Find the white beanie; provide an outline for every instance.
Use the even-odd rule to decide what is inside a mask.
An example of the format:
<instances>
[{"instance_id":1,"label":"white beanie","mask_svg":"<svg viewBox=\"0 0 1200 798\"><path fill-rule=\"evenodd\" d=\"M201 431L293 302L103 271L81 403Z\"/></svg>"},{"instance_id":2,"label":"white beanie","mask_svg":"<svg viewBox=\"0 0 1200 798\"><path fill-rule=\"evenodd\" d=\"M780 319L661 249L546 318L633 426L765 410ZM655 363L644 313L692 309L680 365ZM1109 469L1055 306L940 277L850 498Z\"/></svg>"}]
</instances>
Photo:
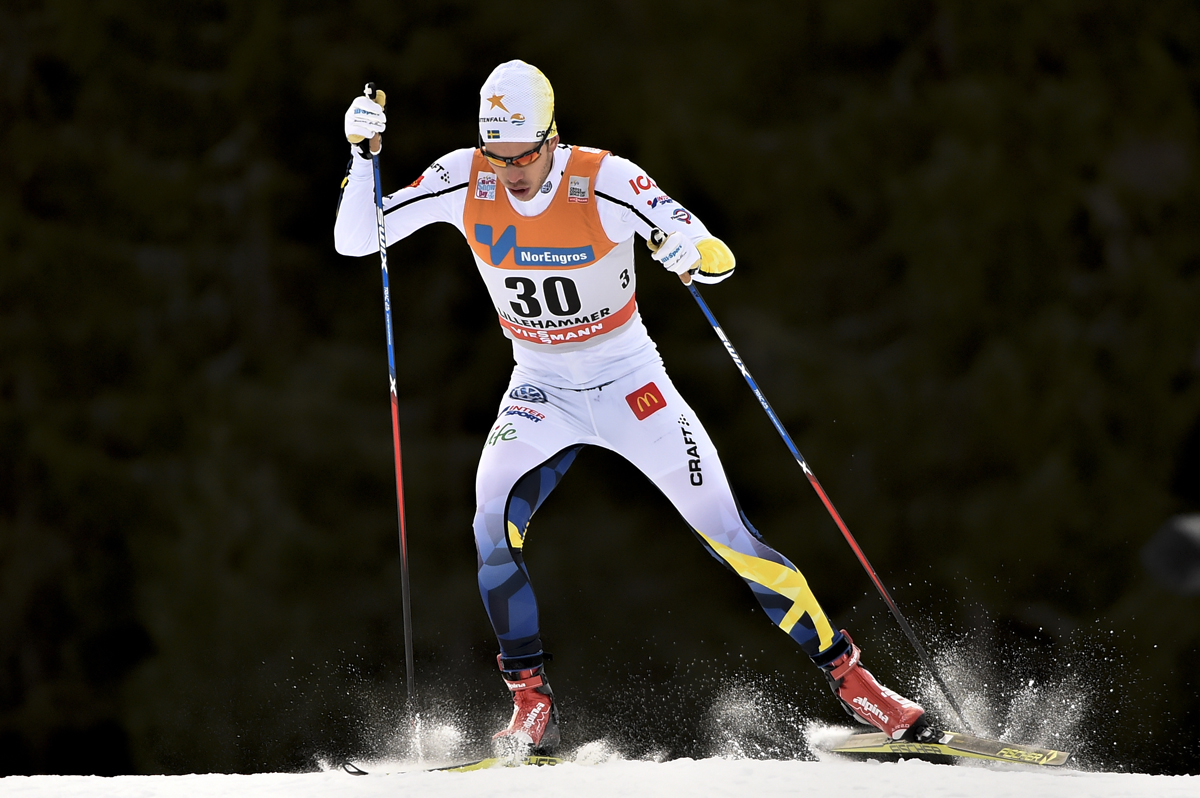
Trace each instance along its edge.
<instances>
[{"instance_id":1,"label":"white beanie","mask_svg":"<svg viewBox=\"0 0 1200 798\"><path fill-rule=\"evenodd\" d=\"M514 60L502 64L495 68L486 80L480 92L479 135L484 144L491 142L536 142L555 136L557 131L554 121L554 94L550 83L539 69L520 60Z\"/></svg>"}]
</instances>

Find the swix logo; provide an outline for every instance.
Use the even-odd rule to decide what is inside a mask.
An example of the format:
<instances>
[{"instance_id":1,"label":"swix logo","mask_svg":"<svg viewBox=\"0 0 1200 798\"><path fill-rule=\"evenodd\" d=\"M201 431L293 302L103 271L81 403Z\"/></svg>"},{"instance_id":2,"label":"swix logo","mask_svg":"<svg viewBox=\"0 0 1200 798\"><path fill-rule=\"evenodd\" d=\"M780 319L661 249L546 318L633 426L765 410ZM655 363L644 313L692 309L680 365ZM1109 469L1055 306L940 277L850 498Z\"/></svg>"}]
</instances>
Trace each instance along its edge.
<instances>
[{"instance_id":1,"label":"swix logo","mask_svg":"<svg viewBox=\"0 0 1200 798\"><path fill-rule=\"evenodd\" d=\"M626 396L626 400L634 414L639 421L644 419L666 406L666 401L654 382L650 382Z\"/></svg>"},{"instance_id":2,"label":"swix logo","mask_svg":"<svg viewBox=\"0 0 1200 798\"><path fill-rule=\"evenodd\" d=\"M725 346L728 352L743 376L749 380L750 376L740 357L720 327L714 325L714 329Z\"/></svg>"},{"instance_id":3,"label":"swix logo","mask_svg":"<svg viewBox=\"0 0 1200 798\"><path fill-rule=\"evenodd\" d=\"M538 267L579 266L593 262L595 258L593 248L589 245L581 247L519 247L516 242L516 229L514 225L508 226L500 235L499 239L495 239L492 225L475 224L474 232L476 241L489 248L489 256L492 266L498 266L507 258L510 252L514 253L515 264L519 266Z\"/></svg>"},{"instance_id":4,"label":"swix logo","mask_svg":"<svg viewBox=\"0 0 1200 798\"><path fill-rule=\"evenodd\" d=\"M377 233L378 239L381 243L386 241L386 229L382 208L377 208ZM387 271L387 259L385 246L380 246L379 250L383 273L386 277ZM386 310L390 313L390 302L385 283L385 302L387 302ZM389 346L393 343L389 340Z\"/></svg>"},{"instance_id":5,"label":"swix logo","mask_svg":"<svg viewBox=\"0 0 1200 798\"><path fill-rule=\"evenodd\" d=\"M852 703L858 706L867 714L876 716L885 724L889 722L889 716L883 712L880 708L871 702L866 697L860 696L854 699Z\"/></svg>"}]
</instances>

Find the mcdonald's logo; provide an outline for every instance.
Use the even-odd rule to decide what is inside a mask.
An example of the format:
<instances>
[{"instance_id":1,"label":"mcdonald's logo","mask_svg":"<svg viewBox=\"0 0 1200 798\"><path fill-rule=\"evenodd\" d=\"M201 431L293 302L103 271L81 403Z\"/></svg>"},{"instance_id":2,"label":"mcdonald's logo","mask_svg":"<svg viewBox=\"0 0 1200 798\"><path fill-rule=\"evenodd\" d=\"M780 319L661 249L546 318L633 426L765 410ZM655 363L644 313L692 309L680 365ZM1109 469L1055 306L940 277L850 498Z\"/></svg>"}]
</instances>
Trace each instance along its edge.
<instances>
[{"instance_id":1,"label":"mcdonald's logo","mask_svg":"<svg viewBox=\"0 0 1200 798\"><path fill-rule=\"evenodd\" d=\"M666 406L666 401L655 384L651 382L629 394L625 398L631 409L638 420L643 420Z\"/></svg>"}]
</instances>

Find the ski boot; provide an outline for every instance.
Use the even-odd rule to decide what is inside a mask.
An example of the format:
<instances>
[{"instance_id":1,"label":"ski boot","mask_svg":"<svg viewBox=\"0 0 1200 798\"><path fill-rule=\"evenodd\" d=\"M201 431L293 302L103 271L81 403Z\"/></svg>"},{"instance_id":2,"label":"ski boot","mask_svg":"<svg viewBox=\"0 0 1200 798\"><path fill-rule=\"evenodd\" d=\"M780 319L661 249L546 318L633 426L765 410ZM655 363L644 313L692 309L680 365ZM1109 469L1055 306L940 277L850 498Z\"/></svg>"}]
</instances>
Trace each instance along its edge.
<instances>
[{"instance_id":1,"label":"ski boot","mask_svg":"<svg viewBox=\"0 0 1200 798\"><path fill-rule=\"evenodd\" d=\"M891 739L922 742L935 736L937 732L929 722L922 707L881 685L860 663L861 651L843 629L842 634L849 646L849 650L827 665L822 666L834 694L847 712L859 722L879 729Z\"/></svg>"},{"instance_id":2,"label":"ski boot","mask_svg":"<svg viewBox=\"0 0 1200 798\"><path fill-rule=\"evenodd\" d=\"M545 677L543 665L519 670L506 670L503 658L498 655L497 660L514 702L514 711L508 727L494 735L493 739L498 742L528 747L538 753L547 754L559 745L561 737L558 725L558 711L553 698L553 693Z\"/></svg>"}]
</instances>

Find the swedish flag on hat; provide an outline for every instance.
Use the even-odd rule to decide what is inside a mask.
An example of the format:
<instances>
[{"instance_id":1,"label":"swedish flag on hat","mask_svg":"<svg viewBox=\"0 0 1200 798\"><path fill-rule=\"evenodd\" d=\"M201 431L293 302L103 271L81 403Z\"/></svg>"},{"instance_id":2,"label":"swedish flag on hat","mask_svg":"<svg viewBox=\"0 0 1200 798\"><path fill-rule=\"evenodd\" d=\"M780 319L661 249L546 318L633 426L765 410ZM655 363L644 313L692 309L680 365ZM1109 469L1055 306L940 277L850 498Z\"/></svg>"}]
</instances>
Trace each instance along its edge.
<instances>
[{"instance_id":1,"label":"swedish flag on hat","mask_svg":"<svg viewBox=\"0 0 1200 798\"><path fill-rule=\"evenodd\" d=\"M484 83L480 93L479 133L482 141L521 142L536 142L558 134L554 118L554 94L548 79L535 67L518 59L497 66Z\"/></svg>"}]
</instances>

